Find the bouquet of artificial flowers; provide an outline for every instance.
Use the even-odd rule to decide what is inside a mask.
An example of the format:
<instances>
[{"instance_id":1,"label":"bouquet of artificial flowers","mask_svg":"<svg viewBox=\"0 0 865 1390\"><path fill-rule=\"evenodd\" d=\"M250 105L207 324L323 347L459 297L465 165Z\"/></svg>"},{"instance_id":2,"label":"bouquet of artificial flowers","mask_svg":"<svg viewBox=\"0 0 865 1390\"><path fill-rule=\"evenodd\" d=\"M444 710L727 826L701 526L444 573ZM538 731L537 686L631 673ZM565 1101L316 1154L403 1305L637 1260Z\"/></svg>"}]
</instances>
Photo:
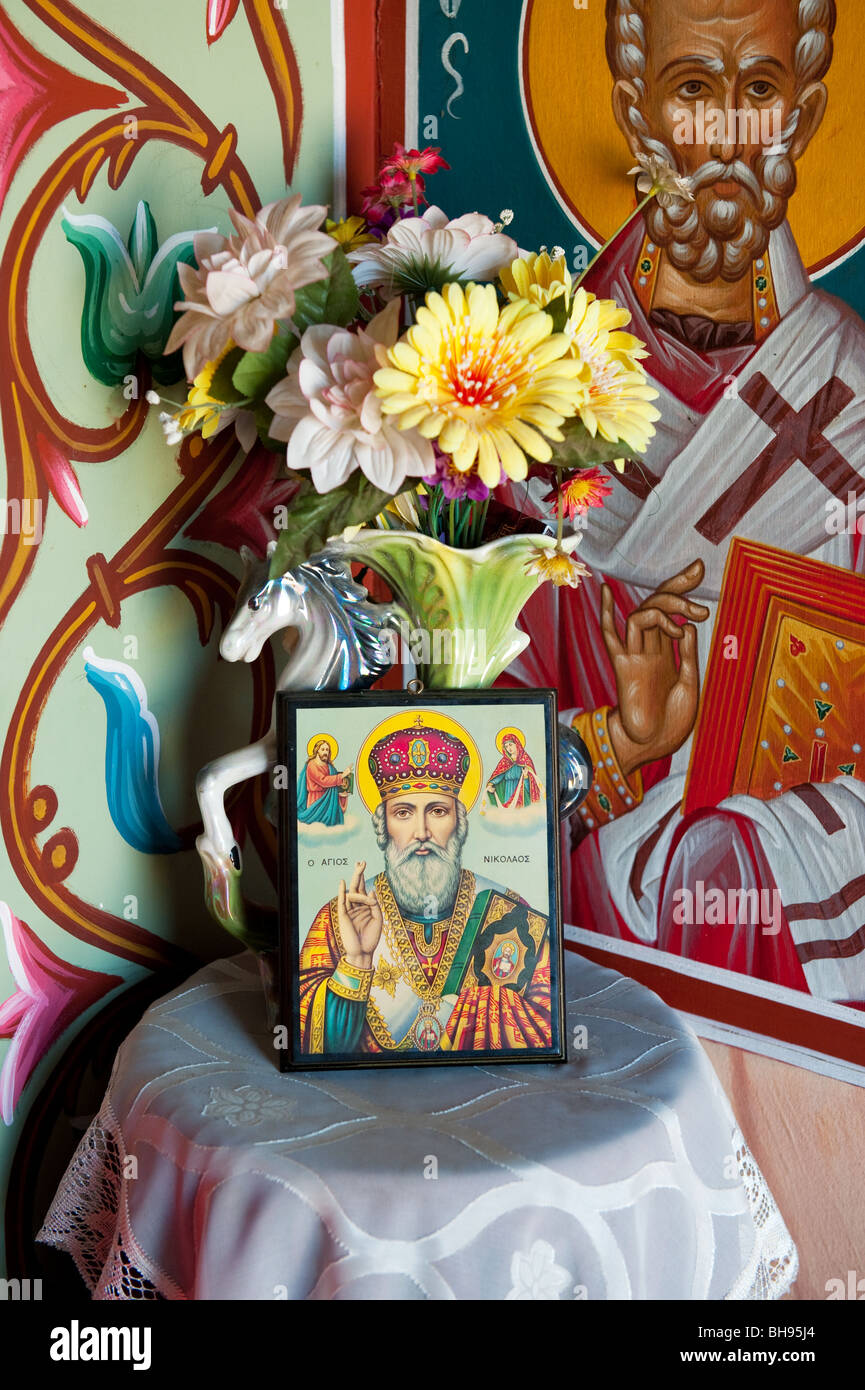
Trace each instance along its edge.
<instances>
[{"instance_id":1,"label":"bouquet of artificial flowers","mask_svg":"<svg viewBox=\"0 0 865 1390\"><path fill-rule=\"evenodd\" d=\"M198 430L205 438L231 425L247 450L258 439L284 456L299 485L271 563L271 573L285 573L347 528L372 523L418 530L456 547L471 548L486 540L495 492L539 472L549 479L558 532L556 549L539 549L531 562L538 577L576 586L586 569L561 546L563 519L602 504L611 487L598 466L644 453L658 415L642 363L645 346L625 331L630 315L614 301L597 299L571 275L561 248L524 253L507 231L514 217L507 209L496 222L476 212L450 219L435 205L423 210L426 177L447 166L435 149L407 151L399 144L364 197L363 215L333 223L322 206L302 206L299 195L267 206L251 220L233 212L234 235L199 234L193 243L198 267L178 266L185 299L165 351L181 348L190 388L186 402L161 416L169 443Z\"/></svg>"}]
</instances>

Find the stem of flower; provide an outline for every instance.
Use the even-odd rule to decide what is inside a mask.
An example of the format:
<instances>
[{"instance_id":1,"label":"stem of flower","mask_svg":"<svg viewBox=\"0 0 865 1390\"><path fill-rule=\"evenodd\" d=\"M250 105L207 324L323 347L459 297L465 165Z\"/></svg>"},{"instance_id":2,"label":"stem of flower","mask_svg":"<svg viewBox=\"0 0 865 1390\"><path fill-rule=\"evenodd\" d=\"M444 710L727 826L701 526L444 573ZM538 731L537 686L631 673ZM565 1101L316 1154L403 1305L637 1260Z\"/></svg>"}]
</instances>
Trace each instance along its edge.
<instances>
[{"instance_id":1,"label":"stem of flower","mask_svg":"<svg viewBox=\"0 0 865 1390\"><path fill-rule=\"evenodd\" d=\"M409 176L411 187L414 210L415 216L419 216L419 206L416 187L416 175L413 171Z\"/></svg>"},{"instance_id":2,"label":"stem of flower","mask_svg":"<svg viewBox=\"0 0 865 1390\"><path fill-rule=\"evenodd\" d=\"M656 194L654 187L643 199L626 219L597 251L589 263L574 282L573 288L577 289L600 257L633 220L637 217Z\"/></svg>"},{"instance_id":3,"label":"stem of flower","mask_svg":"<svg viewBox=\"0 0 865 1390\"><path fill-rule=\"evenodd\" d=\"M563 526L564 514L564 495L560 486L557 501L557 520L556 553L562 553Z\"/></svg>"}]
</instances>

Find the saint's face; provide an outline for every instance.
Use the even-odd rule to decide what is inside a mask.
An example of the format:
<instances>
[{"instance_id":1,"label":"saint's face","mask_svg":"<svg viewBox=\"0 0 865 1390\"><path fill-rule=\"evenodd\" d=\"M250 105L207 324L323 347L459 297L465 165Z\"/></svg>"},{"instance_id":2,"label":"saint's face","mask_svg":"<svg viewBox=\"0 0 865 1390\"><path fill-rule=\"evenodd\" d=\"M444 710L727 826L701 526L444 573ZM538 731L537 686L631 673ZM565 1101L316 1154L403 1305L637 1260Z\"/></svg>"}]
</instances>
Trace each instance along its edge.
<instances>
[{"instance_id":1,"label":"saint's face","mask_svg":"<svg viewBox=\"0 0 865 1390\"><path fill-rule=\"evenodd\" d=\"M430 851L426 846L429 840L444 850L457 826L456 803L454 798L437 796L429 793L403 795L389 798L386 803L385 814L385 825L391 839L398 852L407 848L414 842L418 842L414 853L423 858L429 856Z\"/></svg>"},{"instance_id":2,"label":"saint's face","mask_svg":"<svg viewBox=\"0 0 865 1390\"><path fill-rule=\"evenodd\" d=\"M506 754L512 761L516 761L518 754L518 746L514 740L509 739L504 741L503 747Z\"/></svg>"},{"instance_id":3,"label":"saint's face","mask_svg":"<svg viewBox=\"0 0 865 1390\"><path fill-rule=\"evenodd\" d=\"M731 164L738 160L756 175L760 161L775 139L770 135L765 143L759 132L783 131L796 105L797 91L794 57L797 33L795 0L654 0L647 8L647 54L645 115L655 136L676 152L682 171L692 175L711 160ZM760 201L733 176L701 189L696 196L702 214L716 201L734 202L759 221ZM728 112L764 114L762 119L737 120L735 139L710 140L713 114L720 113L730 134ZM674 136L684 108L692 111L696 133L706 135L706 143L678 143ZM700 101L703 121L696 121Z\"/></svg>"},{"instance_id":4,"label":"saint's face","mask_svg":"<svg viewBox=\"0 0 865 1390\"><path fill-rule=\"evenodd\" d=\"M329 764L330 749L328 744L322 742L316 747L315 754L318 760L324 764Z\"/></svg>"}]
</instances>

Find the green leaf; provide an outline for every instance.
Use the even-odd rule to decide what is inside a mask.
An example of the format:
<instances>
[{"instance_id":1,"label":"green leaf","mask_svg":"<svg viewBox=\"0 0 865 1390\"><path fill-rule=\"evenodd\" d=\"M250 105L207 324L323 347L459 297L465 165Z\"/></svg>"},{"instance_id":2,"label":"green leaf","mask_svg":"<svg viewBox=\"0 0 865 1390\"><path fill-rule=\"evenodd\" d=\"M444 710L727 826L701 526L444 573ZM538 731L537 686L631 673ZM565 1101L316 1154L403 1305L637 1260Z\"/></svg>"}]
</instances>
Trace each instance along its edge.
<instances>
[{"instance_id":1,"label":"green leaf","mask_svg":"<svg viewBox=\"0 0 865 1390\"><path fill-rule=\"evenodd\" d=\"M576 419L567 423L562 429L565 436L564 442L555 446L551 462L554 467L563 471L612 461L621 458L628 459L633 457L633 452L628 445L620 441L611 444L598 434L594 438L581 420Z\"/></svg>"},{"instance_id":2,"label":"green leaf","mask_svg":"<svg viewBox=\"0 0 865 1390\"><path fill-rule=\"evenodd\" d=\"M363 473L357 469L345 484L325 494L319 494L306 477L291 502L289 527L281 532L270 565L270 577L278 577L325 548L328 539L340 534L346 526L367 524L384 508L392 496L370 483ZM410 490L413 484L407 483L405 490Z\"/></svg>"},{"instance_id":3,"label":"green leaf","mask_svg":"<svg viewBox=\"0 0 865 1390\"><path fill-rule=\"evenodd\" d=\"M324 258L325 264L329 263L329 274L325 279L304 287L296 292L296 305L293 319L297 333L301 334L310 325L320 323L346 326L357 317L359 306L359 293L344 252L337 246L332 254Z\"/></svg>"},{"instance_id":4,"label":"green leaf","mask_svg":"<svg viewBox=\"0 0 865 1390\"><path fill-rule=\"evenodd\" d=\"M569 313L566 296L562 294L551 301L545 307L545 312L551 316L553 321L553 333L563 332L568 319Z\"/></svg>"},{"instance_id":5,"label":"green leaf","mask_svg":"<svg viewBox=\"0 0 865 1390\"><path fill-rule=\"evenodd\" d=\"M234 348L225 356L214 374L209 391L211 398L223 403L233 403L245 398L233 385L233 374L240 360L245 354L243 348Z\"/></svg>"},{"instance_id":6,"label":"green leaf","mask_svg":"<svg viewBox=\"0 0 865 1390\"><path fill-rule=\"evenodd\" d=\"M286 375L286 364L289 357L298 344L297 336L279 328L264 352L244 352L235 366L232 378L233 385L243 398L262 402L269 392Z\"/></svg>"}]
</instances>

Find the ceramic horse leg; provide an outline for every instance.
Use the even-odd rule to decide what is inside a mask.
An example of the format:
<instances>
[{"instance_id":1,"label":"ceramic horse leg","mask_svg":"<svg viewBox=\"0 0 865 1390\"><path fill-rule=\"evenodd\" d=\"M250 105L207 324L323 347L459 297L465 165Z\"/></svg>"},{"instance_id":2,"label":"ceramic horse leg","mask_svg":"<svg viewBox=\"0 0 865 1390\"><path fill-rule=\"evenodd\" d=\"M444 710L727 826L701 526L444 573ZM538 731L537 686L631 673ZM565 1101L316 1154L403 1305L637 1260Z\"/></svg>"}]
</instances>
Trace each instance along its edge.
<instances>
[{"instance_id":1,"label":"ceramic horse leg","mask_svg":"<svg viewBox=\"0 0 865 1390\"><path fill-rule=\"evenodd\" d=\"M205 897L208 908L217 921L245 945L258 949L270 942L258 942L248 924L240 886L241 866L240 853L224 804L226 792L235 785L262 774L274 763L276 755L276 728L272 725L266 735L250 745L217 758L203 767L196 778L196 792L202 817L203 834L196 839L196 848L202 860L205 880Z\"/></svg>"}]
</instances>

